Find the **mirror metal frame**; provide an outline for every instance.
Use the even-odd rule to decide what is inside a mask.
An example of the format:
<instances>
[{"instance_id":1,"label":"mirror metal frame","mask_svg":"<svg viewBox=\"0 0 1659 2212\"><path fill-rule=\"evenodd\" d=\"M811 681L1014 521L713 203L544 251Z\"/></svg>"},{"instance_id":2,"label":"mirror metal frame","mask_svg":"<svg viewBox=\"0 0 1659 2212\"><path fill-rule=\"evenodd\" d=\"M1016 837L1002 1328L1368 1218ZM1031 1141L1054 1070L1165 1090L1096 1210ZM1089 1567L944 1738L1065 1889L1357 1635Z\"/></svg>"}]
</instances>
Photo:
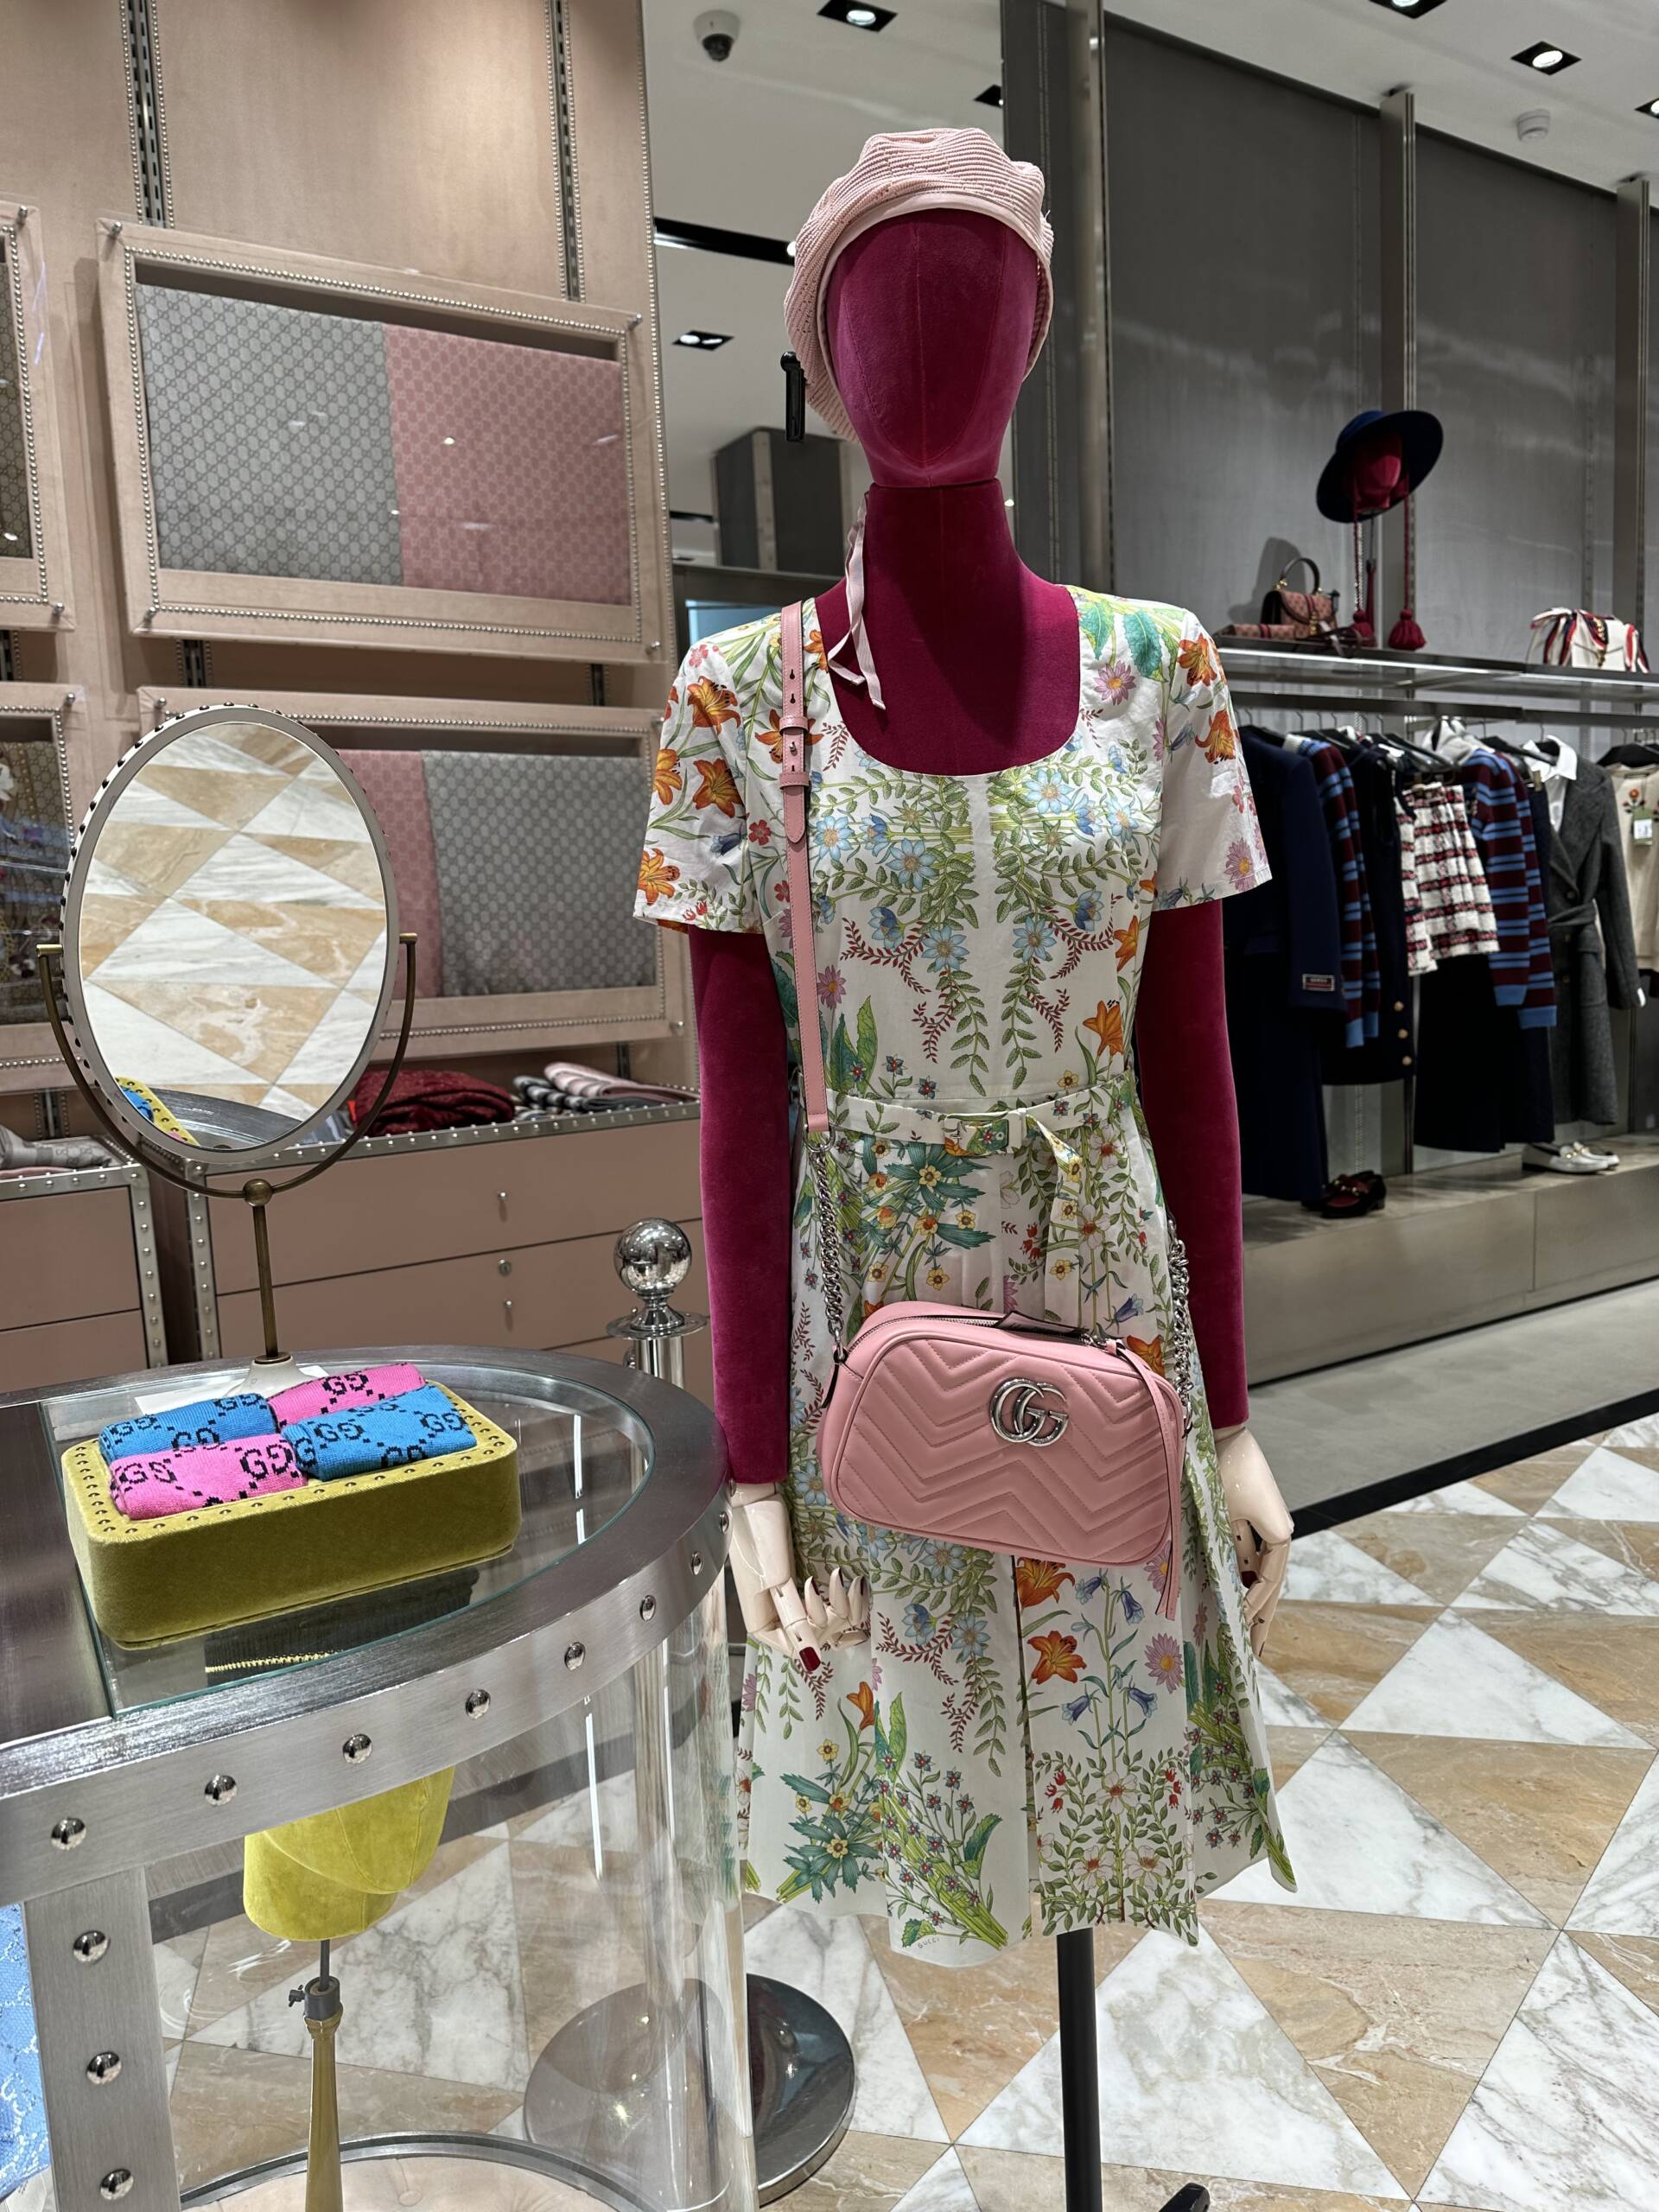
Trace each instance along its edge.
<instances>
[{"instance_id":1,"label":"mirror metal frame","mask_svg":"<svg viewBox=\"0 0 1659 2212\"><path fill-rule=\"evenodd\" d=\"M151 1147L181 1166L201 1175L246 1173L281 1164L294 1147L313 1138L318 1127L348 1098L369 1065L385 1026L397 974L399 937L396 891L382 830L365 794L334 749L302 723L275 710L251 703L201 709L163 722L125 753L100 786L77 831L61 905L62 989L69 1008L68 1039L81 1069L124 1136L140 1157ZM126 785L178 738L214 727L258 720L298 741L333 769L359 810L378 861L385 904L385 960L369 1034L347 1074L324 1104L273 1144L232 1150L189 1145L155 1127L131 1106L99 1046L87 1012L79 955L79 926L86 882L101 829Z\"/></svg>"}]
</instances>

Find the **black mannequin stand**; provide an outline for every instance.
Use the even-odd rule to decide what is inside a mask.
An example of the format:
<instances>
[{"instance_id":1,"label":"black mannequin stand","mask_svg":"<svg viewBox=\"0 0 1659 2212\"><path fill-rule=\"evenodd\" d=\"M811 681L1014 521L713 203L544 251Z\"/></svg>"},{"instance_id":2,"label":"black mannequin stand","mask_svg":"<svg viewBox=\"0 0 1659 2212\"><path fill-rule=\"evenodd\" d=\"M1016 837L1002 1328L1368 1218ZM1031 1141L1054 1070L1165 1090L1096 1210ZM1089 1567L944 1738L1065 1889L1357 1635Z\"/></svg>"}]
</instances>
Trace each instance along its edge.
<instances>
[{"instance_id":1,"label":"black mannequin stand","mask_svg":"<svg viewBox=\"0 0 1659 2212\"><path fill-rule=\"evenodd\" d=\"M1102 2212L1102 2173L1094 1941L1092 1928L1062 1934L1057 1940L1062 2116L1065 2152L1066 2212ZM1162 2212L1209 2212L1211 2196L1200 2184L1187 2183L1166 2201Z\"/></svg>"}]
</instances>

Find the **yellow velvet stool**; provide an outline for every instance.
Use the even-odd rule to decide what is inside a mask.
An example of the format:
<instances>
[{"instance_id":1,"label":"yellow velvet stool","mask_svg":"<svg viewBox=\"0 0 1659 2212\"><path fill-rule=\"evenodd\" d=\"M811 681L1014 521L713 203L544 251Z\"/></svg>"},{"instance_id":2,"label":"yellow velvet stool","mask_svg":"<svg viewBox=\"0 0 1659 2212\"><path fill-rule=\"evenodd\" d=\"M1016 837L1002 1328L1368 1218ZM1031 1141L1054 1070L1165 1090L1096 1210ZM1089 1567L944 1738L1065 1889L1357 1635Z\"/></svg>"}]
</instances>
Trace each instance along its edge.
<instances>
[{"instance_id":1,"label":"yellow velvet stool","mask_svg":"<svg viewBox=\"0 0 1659 2212\"><path fill-rule=\"evenodd\" d=\"M440 1840L453 1779L453 1768L357 1803L251 1835L245 1845L244 1908L248 1917L264 1932L295 1942L338 1941L362 1932L385 1915L403 1891L427 1868Z\"/></svg>"}]
</instances>

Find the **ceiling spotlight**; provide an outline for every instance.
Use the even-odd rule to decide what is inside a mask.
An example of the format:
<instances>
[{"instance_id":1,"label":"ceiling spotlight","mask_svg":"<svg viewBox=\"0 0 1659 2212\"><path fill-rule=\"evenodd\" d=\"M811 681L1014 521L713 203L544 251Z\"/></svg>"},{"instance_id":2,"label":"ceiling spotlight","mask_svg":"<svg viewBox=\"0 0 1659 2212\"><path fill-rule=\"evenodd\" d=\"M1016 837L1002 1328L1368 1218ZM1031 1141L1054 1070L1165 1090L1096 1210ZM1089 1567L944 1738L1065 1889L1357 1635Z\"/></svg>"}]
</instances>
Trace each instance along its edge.
<instances>
[{"instance_id":1,"label":"ceiling spotlight","mask_svg":"<svg viewBox=\"0 0 1659 2212\"><path fill-rule=\"evenodd\" d=\"M986 87L981 93L976 96L976 104L983 104L994 108L1001 109L1003 105L1003 91L1001 83L993 83Z\"/></svg>"},{"instance_id":2,"label":"ceiling spotlight","mask_svg":"<svg viewBox=\"0 0 1659 2212\"><path fill-rule=\"evenodd\" d=\"M1555 74L1574 65L1581 59L1551 41L1539 41L1515 54L1512 60L1542 74Z\"/></svg>"},{"instance_id":3,"label":"ceiling spotlight","mask_svg":"<svg viewBox=\"0 0 1659 2212\"><path fill-rule=\"evenodd\" d=\"M1395 12L1408 19L1414 19L1427 14L1442 3L1442 0L1375 0L1375 3L1389 7Z\"/></svg>"},{"instance_id":4,"label":"ceiling spotlight","mask_svg":"<svg viewBox=\"0 0 1659 2212\"><path fill-rule=\"evenodd\" d=\"M868 32L880 32L893 21L895 12L893 9L873 4L873 0L825 0L817 11L821 16Z\"/></svg>"},{"instance_id":5,"label":"ceiling spotlight","mask_svg":"<svg viewBox=\"0 0 1659 2212\"><path fill-rule=\"evenodd\" d=\"M1639 104L1637 112L1659 119L1659 98Z\"/></svg>"},{"instance_id":6,"label":"ceiling spotlight","mask_svg":"<svg viewBox=\"0 0 1659 2212\"><path fill-rule=\"evenodd\" d=\"M717 350L731 341L731 334L691 329L681 333L673 341L676 346L697 350Z\"/></svg>"}]
</instances>

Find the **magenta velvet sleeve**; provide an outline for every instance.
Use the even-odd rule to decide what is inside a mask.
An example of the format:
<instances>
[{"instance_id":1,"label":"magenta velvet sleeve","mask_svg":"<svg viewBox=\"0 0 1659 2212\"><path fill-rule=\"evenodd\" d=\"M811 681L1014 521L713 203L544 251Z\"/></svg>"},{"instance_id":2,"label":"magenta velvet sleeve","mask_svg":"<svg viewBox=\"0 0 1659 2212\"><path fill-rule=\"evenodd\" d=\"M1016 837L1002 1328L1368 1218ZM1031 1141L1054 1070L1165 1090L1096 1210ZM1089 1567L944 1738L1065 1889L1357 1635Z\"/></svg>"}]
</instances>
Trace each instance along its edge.
<instances>
[{"instance_id":1,"label":"magenta velvet sleeve","mask_svg":"<svg viewBox=\"0 0 1659 2212\"><path fill-rule=\"evenodd\" d=\"M1244 1423L1249 1414L1244 1332L1240 1149L1226 1020L1221 912L1214 902L1156 912L1149 928L1135 1030L1142 1103L1171 1217L1186 1248L1190 1264L1192 1314L1212 1424L1219 1430Z\"/></svg>"},{"instance_id":2,"label":"magenta velvet sleeve","mask_svg":"<svg viewBox=\"0 0 1659 2212\"><path fill-rule=\"evenodd\" d=\"M742 1484L780 1481L787 1475L791 1192L786 1045L784 1020L766 942L758 936L696 930L689 933L699 1053L702 1108L700 1151L703 1237L712 1325L715 1412L725 1433L734 1479Z\"/></svg>"}]
</instances>

